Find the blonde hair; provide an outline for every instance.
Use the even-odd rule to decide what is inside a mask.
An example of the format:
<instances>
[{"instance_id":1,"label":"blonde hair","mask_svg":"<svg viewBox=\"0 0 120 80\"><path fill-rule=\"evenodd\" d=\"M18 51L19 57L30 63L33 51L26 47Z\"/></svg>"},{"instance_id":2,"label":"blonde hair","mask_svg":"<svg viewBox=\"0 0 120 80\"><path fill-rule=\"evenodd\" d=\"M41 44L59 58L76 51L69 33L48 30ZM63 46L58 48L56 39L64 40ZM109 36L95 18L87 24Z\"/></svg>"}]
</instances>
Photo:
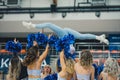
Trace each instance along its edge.
<instances>
[{"instance_id":1,"label":"blonde hair","mask_svg":"<svg viewBox=\"0 0 120 80\"><path fill-rule=\"evenodd\" d=\"M73 74L74 70L74 63L75 63L73 59L69 58L67 58L69 59L65 58L65 62L67 67L66 66L66 71L71 74Z\"/></svg>"},{"instance_id":2,"label":"blonde hair","mask_svg":"<svg viewBox=\"0 0 120 80\"><path fill-rule=\"evenodd\" d=\"M105 62L104 64L104 68L103 72L107 73L114 76L118 76L119 68L118 61L117 63L116 59L112 58L108 58Z\"/></svg>"},{"instance_id":3,"label":"blonde hair","mask_svg":"<svg viewBox=\"0 0 120 80\"><path fill-rule=\"evenodd\" d=\"M11 60L11 65L9 67L8 75L7 76L7 80L18 80L20 75L21 67L21 62L18 56L14 56Z\"/></svg>"},{"instance_id":4,"label":"blonde hair","mask_svg":"<svg viewBox=\"0 0 120 80\"><path fill-rule=\"evenodd\" d=\"M81 52L80 61L81 66L86 66L87 67L92 65L93 61L93 57L90 51L86 50L84 50Z\"/></svg>"}]
</instances>

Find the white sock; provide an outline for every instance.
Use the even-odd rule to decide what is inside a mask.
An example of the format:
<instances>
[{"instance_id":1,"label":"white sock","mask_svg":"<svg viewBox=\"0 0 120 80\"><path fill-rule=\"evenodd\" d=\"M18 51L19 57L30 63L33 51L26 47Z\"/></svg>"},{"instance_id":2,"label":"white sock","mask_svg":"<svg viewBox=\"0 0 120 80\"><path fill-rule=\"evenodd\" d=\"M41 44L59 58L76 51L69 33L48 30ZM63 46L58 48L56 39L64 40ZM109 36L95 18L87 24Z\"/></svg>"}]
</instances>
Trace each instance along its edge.
<instances>
[{"instance_id":1,"label":"white sock","mask_svg":"<svg viewBox=\"0 0 120 80\"><path fill-rule=\"evenodd\" d=\"M29 23L24 21L22 22L23 26L24 26L29 29L34 28L35 28L35 24L32 24L30 21Z\"/></svg>"},{"instance_id":2,"label":"white sock","mask_svg":"<svg viewBox=\"0 0 120 80\"><path fill-rule=\"evenodd\" d=\"M96 36L96 39L100 41L101 44L102 42L108 45L109 43L110 42L106 39L105 38L105 34L103 34L99 36Z\"/></svg>"}]
</instances>

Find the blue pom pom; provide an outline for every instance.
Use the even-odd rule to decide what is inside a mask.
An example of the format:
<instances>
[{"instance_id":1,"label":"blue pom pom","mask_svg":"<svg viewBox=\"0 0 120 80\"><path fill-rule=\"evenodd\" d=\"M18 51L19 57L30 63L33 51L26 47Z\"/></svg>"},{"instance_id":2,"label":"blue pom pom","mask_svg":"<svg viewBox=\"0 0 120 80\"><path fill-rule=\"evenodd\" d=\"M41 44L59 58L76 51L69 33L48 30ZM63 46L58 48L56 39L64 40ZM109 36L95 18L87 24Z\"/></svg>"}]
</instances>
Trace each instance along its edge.
<instances>
[{"instance_id":1,"label":"blue pom pom","mask_svg":"<svg viewBox=\"0 0 120 80\"><path fill-rule=\"evenodd\" d=\"M55 45L56 51L60 52L61 50L62 52L62 44L60 43L62 43L61 39L60 39L56 41Z\"/></svg>"},{"instance_id":2,"label":"blue pom pom","mask_svg":"<svg viewBox=\"0 0 120 80\"><path fill-rule=\"evenodd\" d=\"M48 39L48 37L47 36L43 34L38 32L39 33L33 34L33 33L28 35L27 39L28 41L27 48L29 48L33 46L33 41L37 41L38 45L41 46L46 47Z\"/></svg>"},{"instance_id":3,"label":"blue pom pom","mask_svg":"<svg viewBox=\"0 0 120 80\"><path fill-rule=\"evenodd\" d=\"M27 49L28 49L33 46L33 42L32 41L27 44Z\"/></svg>"},{"instance_id":4,"label":"blue pom pom","mask_svg":"<svg viewBox=\"0 0 120 80\"><path fill-rule=\"evenodd\" d=\"M44 78L44 80L57 80L58 76L57 77L57 73L53 73L55 74L51 74Z\"/></svg>"},{"instance_id":5,"label":"blue pom pom","mask_svg":"<svg viewBox=\"0 0 120 80\"><path fill-rule=\"evenodd\" d=\"M60 67L61 67L60 60L60 58L58 58L57 62L57 66Z\"/></svg>"},{"instance_id":6,"label":"blue pom pom","mask_svg":"<svg viewBox=\"0 0 120 80\"><path fill-rule=\"evenodd\" d=\"M67 58L71 57L71 53L69 52L70 48L70 44L73 44L75 39L74 40L74 36L70 34L68 35L63 36L65 37L58 39L60 40L57 40L55 47L58 52L62 50L63 49L64 49L64 53L66 58Z\"/></svg>"},{"instance_id":7,"label":"blue pom pom","mask_svg":"<svg viewBox=\"0 0 120 80\"><path fill-rule=\"evenodd\" d=\"M35 39L35 34L31 33L30 35L29 33L27 37L28 43L30 42L33 42Z\"/></svg>"},{"instance_id":8,"label":"blue pom pom","mask_svg":"<svg viewBox=\"0 0 120 80\"><path fill-rule=\"evenodd\" d=\"M75 59L77 54L75 53L74 53L70 55L72 59Z\"/></svg>"},{"instance_id":9,"label":"blue pom pom","mask_svg":"<svg viewBox=\"0 0 120 80\"><path fill-rule=\"evenodd\" d=\"M39 33L35 34L35 38L38 44L39 45L45 47L46 47L48 39L48 37L44 34L37 32Z\"/></svg>"},{"instance_id":10,"label":"blue pom pom","mask_svg":"<svg viewBox=\"0 0 120 80\"><path fill-rule=\"evenodd\" d=\"M92 64L95 70L94 77L95 75L95 80L98 76L98 66L96 64Z\"/></svg>"},{"instance_id":11,"label":"blue pom pom","mask_svg":"<svg viewBox=\"0 0 120 80\"><path fill-rule=\"evenodd\" d=\"M98 67L98 74L99 74L103 71L104 67L104 64L100 65Z\"/></svg>"},{"instance_id":12,"label":"blue pom pom","mask_svg":"<svg viewBox=\"0 0 120 80\"><path fill-rule=\"evenodd\" d=\"M58 37L52 35L49 39L48 42L50 47L55 47L56 41L58 41Z\"/></svg>"},{"instance_id":13,"label":"blue pom pom","mask_svg":"<svg viewBox=\"0 0 120 80\"><path fill-rule=\"evenodd\" d=\"M14 43L13 41L8 41L6 44L6 50L8 50L8 51L12 52Z\"/></svg>"},{"instance_id":14,"label":"blue pom pom","mask_svg":"<svg viewBox=\"0 0 120 80\"><path fill-rule=\"evenodd\" d=\"M75 39L73 35L72 34L68 34L69 43L72 44L74 43Z\"/></svg>"},{"instance_id":15,"label":"blue pom pom","mask_svg":"<svg viewBox=\"0 0 120 80\"><path fill-rule=\"evenodd\" d=\"M35 39L35 34L31 33L32 34L28 34L27 38L28 44L27 45L27 49L28 49L33 46L33 42Z\"/></svg>"},{"instance_id":16,"label":"blue pom pom","mask_svg":"<svg viewBox=\"0 0 120 80\"><path fill-rule=\"evenodd\" d=\"M14 43L13 41L8 41L6 44L6 50L7 50L11 52L16 53L21 51L22 47L21 43L17 42L18 43Z\"/></svg>"}]
</instances>

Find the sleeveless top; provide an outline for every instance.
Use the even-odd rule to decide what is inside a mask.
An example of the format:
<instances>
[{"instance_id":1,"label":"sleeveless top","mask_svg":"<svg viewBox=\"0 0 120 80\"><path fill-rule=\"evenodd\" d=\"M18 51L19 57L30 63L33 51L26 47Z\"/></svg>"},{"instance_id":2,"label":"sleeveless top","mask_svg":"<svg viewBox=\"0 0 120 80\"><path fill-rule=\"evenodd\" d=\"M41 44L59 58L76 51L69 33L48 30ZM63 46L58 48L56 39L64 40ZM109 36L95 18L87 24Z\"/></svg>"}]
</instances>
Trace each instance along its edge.
<instances>
[{"instance_id":1,"label":"sleeveless top","mask_svg":"<svg viewBox=\"0 0 120 80\"><path fill-rule=\"evenodd\" d=\"M40 76L41 72L41 70L33 70L27 69L28 75L36 76ZM42 80L39 78L28 78L28 80Z\"/></svg>"},{"instance_id":2,"label":"sleeveless top","mask_svg":"<svg viewBox=\"0 0 120 80\"><path fill-rule=\"evenodd\" d=\"M80 80L90 80L90 74L77 74L77 79Z\"/></svg>"},{"instance_id":3,"label":"sleeveless top","mask_svg":"<svg viewBox=\"0 0 120 80\"><path fill-rule=\"evenodd\" d=\"M65 78L60 77L59 73L57 73L58 79L56 80L68 80ZM69 80L74 80L74 78L73 78Z\"/></svg>"},{"instance_id":4,"label":"sleeveless top","mask_svg":"<svg viewBox=\"0 0 120 80\"><path fill-rule=\"evenodd\" d=\"M58 72L57 76L58 74L58 79L56 80L66 80L66 78L61 78Z\"/></svg>"},{"instance_id":5,"label":"sleeveless top","mask_svg":"<svg viewBox=\"0 0 120 80\"><path fill-rule=\"evenodd\" d=\"M39 78L30 78L27 80L42 80Z\"/></svg>"},{"instance_id":6,"label":"sleeveless top","mask_svg":"<svg viewBox=\"0 0 120 80\"><path fill-rule=\"evenodd\" d=\"M36 76L40 76L41 72L41 70L33 70L27 69L28 75Z\"/></svg>"},{"instance_id":7,"label":"sleeveless top","mask_svg":"<svg viewBox=\"0 0 120 80\"><path fill-rule=\"evenodd\" d=\"M77 79L80 80L90 80L90 73L86 74L78 74L76 70ZM77 68L79 67L75 67ZM78 70L79 69L77 69L77 70Z\"/></svg>"}]
</instances>

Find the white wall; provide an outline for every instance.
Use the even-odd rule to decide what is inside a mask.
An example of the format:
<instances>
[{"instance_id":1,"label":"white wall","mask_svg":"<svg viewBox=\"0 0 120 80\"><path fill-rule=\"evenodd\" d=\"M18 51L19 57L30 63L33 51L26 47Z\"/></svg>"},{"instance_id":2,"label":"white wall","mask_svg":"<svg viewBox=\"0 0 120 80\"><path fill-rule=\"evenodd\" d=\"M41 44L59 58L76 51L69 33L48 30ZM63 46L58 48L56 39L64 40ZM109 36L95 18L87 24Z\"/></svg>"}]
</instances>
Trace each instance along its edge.
<instances>
[{"instance_id":1,"label":"white wall","mask_svg":"<svg viewBox=\"0 0 120 80\"><path fill-rule=\"evenodd\" d=\"M1 18L0 21L19 21L23 20L21 21L25 20L29 20L27 21L32 20L37 20L41 21L50 20L109 20L120 19L120 12L101 12L100 17L99 18L95 16L95 12L89 12L91 13L86 12L88 13L65 13L67 14L65 18L62 17L62 13L48 13L44 14L46 13L42 14L34 14L34 16L31 20L30 15L31 14L5 14L2 20Z\"/></svg>"}]
</instances>

